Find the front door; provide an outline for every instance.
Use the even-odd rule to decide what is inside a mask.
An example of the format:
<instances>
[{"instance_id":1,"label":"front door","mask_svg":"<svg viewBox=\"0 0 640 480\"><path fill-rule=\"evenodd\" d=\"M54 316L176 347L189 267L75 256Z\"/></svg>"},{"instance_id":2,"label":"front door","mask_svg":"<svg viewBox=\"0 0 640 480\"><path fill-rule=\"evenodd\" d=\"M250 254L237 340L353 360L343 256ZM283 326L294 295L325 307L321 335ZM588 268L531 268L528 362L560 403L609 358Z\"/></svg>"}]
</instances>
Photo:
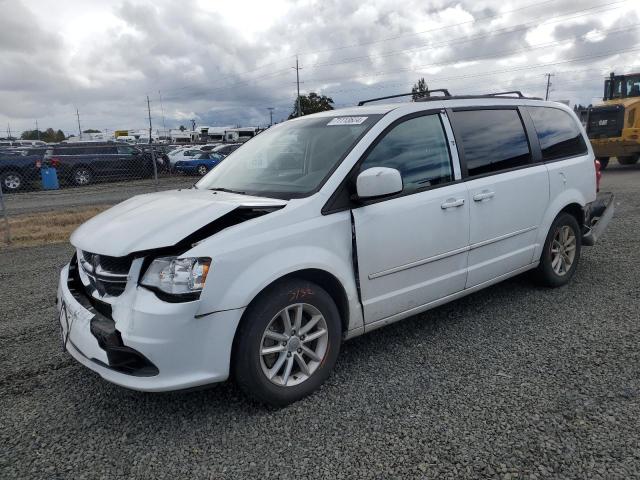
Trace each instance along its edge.
<instances>
[{"instance_id":1,"label":"front door","mask_svg":"<svg viewBox=\"0 0 640 480\"><path fill-rule=\"evenodd\" d=\"M466 186L456 181L460 176L456 150L449 148L445 130L448 126L447 119L438 114L427 114L399 121L381 137L369 152L360 166L359 171L374 167L390 167L400 171L403 181L403 191L394 197L372 202L352 210L355 229L358 268L365 323L393 321L395 315L417 309L429 303L464 289L466 279L469 233L469 202Z\"/></svg>"}]
</instances>

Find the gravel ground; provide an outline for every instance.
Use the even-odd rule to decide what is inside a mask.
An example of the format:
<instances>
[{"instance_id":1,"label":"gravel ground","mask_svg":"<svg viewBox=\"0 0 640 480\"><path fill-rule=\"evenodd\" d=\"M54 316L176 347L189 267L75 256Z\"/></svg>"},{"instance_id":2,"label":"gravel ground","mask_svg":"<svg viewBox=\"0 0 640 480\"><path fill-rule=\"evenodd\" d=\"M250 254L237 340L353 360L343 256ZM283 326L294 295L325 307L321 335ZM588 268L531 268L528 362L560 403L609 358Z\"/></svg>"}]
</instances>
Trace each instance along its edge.
<instances>
[{"instance_id":1,"label":"gravel ground","mask_svg":"<svg viewBox=\"0 0 640 480\"><path fill-rule=\"evenodd\" d=\"M345 343L335 373L318 393L285 409L272 410L247 402L232 383L189 393L141 394L108 384L60 352L53 296L58 270L70 257L70 248L64 245L0 252L1 305L0 328L0 478L74 479L89 478L510 478L623 478L640 477L640 357L638 353L640 298L637 283L640 273L640 257L635 236L640 230L640 167L623 169L613 167L605 173L604 185L618 194L617 212L605 237L596 247L584 250L578 273L571 285L555 290L534 288L526 278L516 278L427 313Z\"/></svg>"}]
</instances>

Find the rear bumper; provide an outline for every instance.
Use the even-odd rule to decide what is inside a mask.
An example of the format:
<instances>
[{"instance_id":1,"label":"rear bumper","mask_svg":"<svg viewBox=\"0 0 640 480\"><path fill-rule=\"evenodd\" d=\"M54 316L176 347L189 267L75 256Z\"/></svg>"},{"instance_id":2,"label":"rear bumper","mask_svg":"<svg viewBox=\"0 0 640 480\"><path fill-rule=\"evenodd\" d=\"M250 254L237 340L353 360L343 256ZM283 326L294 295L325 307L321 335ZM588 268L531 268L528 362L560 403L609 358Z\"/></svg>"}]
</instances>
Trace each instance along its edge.
<instances>
[{"instance_id":1,"label":"rear bumper","mask_svg":"<svg viewBox=\"0 0 640 480\"><path fill-rule=\"evenodd\" d=\"M596 200L585 207L585 224L582 239L582 244L586 246L593 246L605 231L614 213L614 197L613 193L607 192L602 192L597 195Z\"/></svg>"}]
</instances>

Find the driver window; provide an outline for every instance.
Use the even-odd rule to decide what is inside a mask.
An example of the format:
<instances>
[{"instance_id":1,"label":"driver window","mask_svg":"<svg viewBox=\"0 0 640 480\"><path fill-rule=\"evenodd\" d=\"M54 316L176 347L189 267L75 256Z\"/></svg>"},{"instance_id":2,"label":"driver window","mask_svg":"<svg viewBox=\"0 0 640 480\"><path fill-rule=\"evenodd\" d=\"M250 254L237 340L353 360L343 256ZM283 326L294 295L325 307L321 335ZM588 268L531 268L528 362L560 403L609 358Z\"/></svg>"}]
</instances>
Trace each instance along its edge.
<instances>
[{"instance_id":1,"label":"driver window","mask_svg":"<svg viewBox=\"0 0 640 480\"><path fill-rule=\"evenodd\" d=\"M446 137L438 114L417 117L407 120L397 125L384 136L368 155L361 166L360 171L375 167L387 167L397 169L401 174L404 186L403 193L410 193L428 187L453 181L453 172Z\"/></svg>"}]
</instances>

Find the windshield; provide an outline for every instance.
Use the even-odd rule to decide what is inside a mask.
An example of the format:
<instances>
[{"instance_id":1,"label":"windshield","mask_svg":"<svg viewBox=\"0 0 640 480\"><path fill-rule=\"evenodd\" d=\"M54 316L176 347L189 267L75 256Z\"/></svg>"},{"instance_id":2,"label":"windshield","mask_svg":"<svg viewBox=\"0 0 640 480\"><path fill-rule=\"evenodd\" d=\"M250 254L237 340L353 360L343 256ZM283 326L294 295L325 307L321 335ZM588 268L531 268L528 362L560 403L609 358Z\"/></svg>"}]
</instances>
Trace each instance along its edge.
<instances>
[{"instance_id":1,"label":"windshield","mask_svg":"<svg viewBox=\"0 0 640 480\"><path fill-rule=\"evenodd\" d=\"M633 77L626 77L627 87L626 85L627 96L631 97L635 97L640 96L640 76Z\"/></svg>"},{"instance_id":2,"label":"windshield","mask_svg":"<svg viewBox=\"0 0 640 480\"><path fill-rule=\"evenodd\" d=\"M219 189L261 196L281 198L285 199L306 196L319 188L327 177L369 128L379 120L382 114L363 116L344 116L305 118L286 122L270 128L257 136L232 153L218 166L196 184L197 189Z\"/></svg>"}]
</instances>

